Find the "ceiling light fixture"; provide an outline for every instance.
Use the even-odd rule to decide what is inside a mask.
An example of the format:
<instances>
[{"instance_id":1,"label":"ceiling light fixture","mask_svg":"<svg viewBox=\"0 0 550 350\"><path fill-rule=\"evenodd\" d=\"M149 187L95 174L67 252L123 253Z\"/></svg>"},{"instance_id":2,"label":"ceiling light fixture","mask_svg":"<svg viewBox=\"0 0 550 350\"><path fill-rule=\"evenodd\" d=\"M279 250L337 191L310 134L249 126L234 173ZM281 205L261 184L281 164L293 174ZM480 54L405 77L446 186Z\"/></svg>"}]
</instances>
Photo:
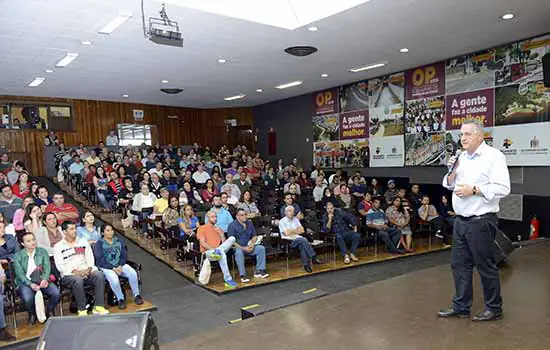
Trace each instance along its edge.
<instances>
[{"instance_id":1,"label":"ceiling light fixture","mask_svg":"<svg viewBox=\"0 0 550 350\"><path fill-rule=\"evenodd\" d=\"M510 13L506 14L504 14L501 18L504 20L509 20L514 18L515 16L514 14Z\"/></svg>"},{"instance_id":2,"label":"ceiling light fixture","mask_svg":"<svg viewBox=\"0 0 550 350\"><path fill-rule=\"evenodd\" d=\"M85 40L87 41L81 41L81 44L87 46L93 45L92 44L92 42L90 41Z\"/></svg>"},{"instance_id":3,"label":"ceiling light fixture","mask_svg":"<svg viewBox=\"0 0 550 350\"><path fill-rule=\"evenodd\" d=\"M378 62L380 63L376 63L368 65L356 67L350 69L347 71L355 73L367 70L369 70L382 67L386 65L386 62Z\"/></svg>"},{"instance_id":4,"label":"ceiling light fixture","mask_svg":"<svg viewBox=\"0 0 550 350\"><path fill-rule=\"evenodd\" d=\"M322 73L320 76L323 78L327 78L328 76L328 74L326 73Z\"/></svg>"},{"instance_id":5,"label":"ceiling light fixture","mask_svg":"<svg viewBox=\"0 0 550 350\"><path fill-rule=\"evenodd\" d=\"M310 26L309 28L308 26L308 30L313 32L318 31L318 27L314 26Z\"/></svg>"},{"instance_id":6,"label":"ceiling light fixture","mask_svg":"<svg viewBox=\"0 0 550 350\"><path fill-rule=\"evenodd\" d=\"M225 101L230 101L244 98L245 97L247 96L245 94L241 94L239 95L238 95L227 97L224 98Z\"/></svg>"},{"instance_id":7,"label":"ceiling light fixture","mask_svg":"<svg viewBox=\"0 0 550 350\"><path fill-rule=\"evenodd\" d=\"M162 80L161 83L166 84L170 82L167 80Z\"/></svg>"},{"instance_id":8,"label":"ceiling light fixture","mask_svg":"<svg viewBox=\"0 0 550 350\"><path fill-rule=\"evenodd\" d=\"M67 53L65 57L59 61L56 65L56 67L65 67L67 66L76 59L79 55L78 53Z\"/></svg>"},{"instance_id":9,"label":"ceiling light fixture","mask_svg":"<svg viewBox=\"0 0 550 350\"><path fill-rule=\"evenodd\" d=\"M258 93L262 93L263 91L263 89L256 89L257 94Z\"/></svg>"},{"instance_id":10,"label":"ceiling light fixture","mask_svg":"<svg viewBox=\"0 0 550 350\"><path fill-rule=\"evenodd\" d=\"M220 58L219 60L218 58L218 63L225 63L228 61L226 59Z\"/></svg>"},{"instance_id":11,"label":"ceiling light fixture","mask_svg":"<svg viewBox=\"0 0 550 350\"><path fill-rule=\"evenodd\" d=\"M292 87L301 85L304 82L300 81L295 81L291 82L279 85L274 88L280 89L284 89Z\"/></svg>"},{"instance_id":12,"label":"ceiling light fixture","mask_svg":"<svg viewBox=\"0 0 550 350\"><path fill-rule=\"evenodd\" d=\"M117 17L112 20L108 23L102 28L98 31L101 34L110 34L120 26L130 19L131 17L132 19L132 14L133 13L130 12L126 13L122 13Z\"/></svg>"},{"instance_id":13,"label":"ceiling light fixture","mask_svg":"<svg viewBox=\"0 0 550 350\"><path fill-rule=\"evenodd\" d=\"M123 98L127 98L130 96L127 94L122 94L121 97Z\"/></svg>"},{"instance_id":14,"label":"ceiling light fixture","mask_svg":"<svg viewBox=\"0 0 550 350\"><path fill-rule=\"evenodd\" d=\"M50 69L46 69L45 72L48 73L53 73L54 71Z\"/></svg>"},{"instance_id":15,"label":"ceiling light fixture","mask_svg":"<svg viewBox=\"0 0 550 350\"><path fill-rule=\"evenodd\" d=\"M41 77L37 77L27 85L30 87L36 87L42 84L45 80L45 78Z\"/></svg>"},{"instance_id":16,"label":"ceiling light fixture","mask_svg":"<svg viewBox=\"0 0 550 350\"><path fill-rule=\"evenodd\" d=\"M405 53L409 52L409 49L407 48L402 48L399 50L401 53Z\"/></svg>"}]
</instances>

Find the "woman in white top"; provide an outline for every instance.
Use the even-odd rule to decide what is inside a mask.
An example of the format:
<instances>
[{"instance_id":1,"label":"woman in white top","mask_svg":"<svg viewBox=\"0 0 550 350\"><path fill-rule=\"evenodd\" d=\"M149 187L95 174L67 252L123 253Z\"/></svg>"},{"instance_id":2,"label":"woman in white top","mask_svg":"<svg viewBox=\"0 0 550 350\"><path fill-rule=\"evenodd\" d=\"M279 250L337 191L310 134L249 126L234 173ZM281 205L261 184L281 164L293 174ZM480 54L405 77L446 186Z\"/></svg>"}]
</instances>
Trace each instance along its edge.
<instances>
[{"instance_id":1,"label":"woman in white top","mask_svg":"<svg viewBox=\"0 0 550 350\"><path fill-rule=\"evenodd\" d=\"M149 187L146 183L142 183L140 189L140 193L136 194L134 197L132 205L132 210L137 217L137 218L141 223L143 233L146 233L148 229L147 223L143 220L149 216L153 213L154 203L157 198L154 194L149 191Z\"/></svg>"},{"instance_id":2,"label":"woman in white top","mask_svg":"<svg viewBox=\"0 0 550 350\"><path fill-rule=\"evenodd\" d=\"M42 219L42 226L34 231L33 232L35 235L38 246L43 248L47 250L50 256L53 256L54 252L53 246L57 243L63 239L63 233L57 221L57 216L52 212L45 214Z\"/></svg>"},{"instance_id":3,"label":"woman in white top","mask_svg":"<svg viewBox=\"0 0 550 350\"><path fill-rule=\"evenodd\" d=\"M31 204L26 207L25 214L23 221L25 232L34 232L42 227L41 219L42 213L41 207L36 204Z\"/></svg>"}]
</instances>

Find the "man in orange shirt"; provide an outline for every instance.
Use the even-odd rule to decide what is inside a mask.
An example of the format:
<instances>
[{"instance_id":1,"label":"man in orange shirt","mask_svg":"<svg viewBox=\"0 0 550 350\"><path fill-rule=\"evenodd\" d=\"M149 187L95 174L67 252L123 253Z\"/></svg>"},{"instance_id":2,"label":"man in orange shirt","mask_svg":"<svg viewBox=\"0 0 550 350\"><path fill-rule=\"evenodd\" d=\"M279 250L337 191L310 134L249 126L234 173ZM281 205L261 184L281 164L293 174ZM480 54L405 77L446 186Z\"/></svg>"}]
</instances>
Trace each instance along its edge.
<instances>
[{"instance_id":1,"label":"man in orange shirt","mask_svg":"<svg viewBox=\"0 0 550 350\"><path fill-rule=\"evenodd\" d=\"M215 226L217 217L215 211L209 211L206 215L207 223L199 227L197 234L197 239L199 240L201 252L205 254L206 258L212 261L217 261L219 264L224 276L225 286L229 288L233 288L237 287L237 283L233 280L228 267L226 253L232 247L235 242L235 237L230 237L226 239L223 231L219 228Z\"/></svg>"},{"instance_id":2,"label":"man in orange shirt","mask_svg":"<svg viewBox=\"0 0 550 350\"><path fill-rule=\"evenodd\" d=\"M69 221L75 223L79 222L79 212L77 208L73 205L69 203L65 203L64 199L64 195L60 193L55 193L53 197L53 202L48 205L45 210L46 213L51 212L56 214L59 226L65 221Z\"/></svg>"}]
</instances>

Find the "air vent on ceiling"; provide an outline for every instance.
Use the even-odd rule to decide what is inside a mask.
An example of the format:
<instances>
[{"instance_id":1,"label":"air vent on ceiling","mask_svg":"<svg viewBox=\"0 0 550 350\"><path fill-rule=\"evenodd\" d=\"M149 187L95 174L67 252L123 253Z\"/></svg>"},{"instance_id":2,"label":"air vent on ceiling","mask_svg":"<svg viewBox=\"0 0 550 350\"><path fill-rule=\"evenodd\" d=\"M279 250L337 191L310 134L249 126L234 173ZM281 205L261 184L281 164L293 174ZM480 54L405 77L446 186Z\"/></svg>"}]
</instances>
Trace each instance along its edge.
<instances>
[{"instance_id":1,"label":"air vent on ceiling","mask_svg":"<svg viewBox=\"0 0 550 350\"><path fill-rule=\"evenodd\" d=\"M318 49L314 47L310 46L292 46L294 47L289 47L284 50L287 53L294 56L302 57L307 56L314 53L318 51Z\"/></svg>"},{"instance_id":2,"label":"air vent on ceiling","mask_svg":"<svg viewBox=\"0 0 550 350\"><path fill-rule=\"evenodd\" d=\"M161 88L160 91L167 94L177 94L182 92L184 90L180 88Z\"/></svg>"}]
</instances>

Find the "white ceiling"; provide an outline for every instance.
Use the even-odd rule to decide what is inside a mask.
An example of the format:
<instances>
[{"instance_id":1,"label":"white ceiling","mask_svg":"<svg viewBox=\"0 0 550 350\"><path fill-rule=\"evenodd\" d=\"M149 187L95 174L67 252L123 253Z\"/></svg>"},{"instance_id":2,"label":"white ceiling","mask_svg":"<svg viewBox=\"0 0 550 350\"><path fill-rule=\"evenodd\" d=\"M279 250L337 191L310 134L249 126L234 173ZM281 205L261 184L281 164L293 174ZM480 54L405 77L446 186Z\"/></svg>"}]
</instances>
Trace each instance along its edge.
<instances>
[{"instance_id":1,"label":"white ceiling","mask_svg":"<svg viewBox=\"0 0 550 350\"><path fill-rule=\"evenodd\" d=\"M320 28L317 32L309 32L306 26L290 30L178 6L171 0L167 5L168 16L179 23L185 39L183 48L160 46L143 38L139 0L0 0L0 95L16 95L92 99L207 108L214 107L252 106L409 68L504 43L544 33L550 31L550 0L374 0L313 23ZM96 33L122 10L131 10L134 17L109 36ZM294 45L314 45L320 51L308 57L298 58L284 53L282 49ZM350 67L388 60L387 67L363 73L348 73ZM69 67L55 69L55 65L68 51L81 54ZM144 0L146 17L157 16L160 5L159 0ZM278 91L274 86L294 80L304 80L303 86ZM180 87L186 89L182 94L170 96L159 92L160 87ZM45 83L34 89L26 85L36 77L46 77ZM228 102L222 98L245 93L246 99ZM508 11L517 15L513 20L503 21L499 17ZM401 47L409 48L409 54L398 53ZM93 41L91 46L80 45L83 40ZM219 64L216 59L224 57L229 62ZM322 72L329 73L328 79L319 77ZM54 69L55 73L43 73L48 68ZM162 79L169 80L169 84L161 84ZM122 98L121 94L129 94L129 99ZM261 87L264 93L255 93Z\"/></svg>"}]
</instances>

